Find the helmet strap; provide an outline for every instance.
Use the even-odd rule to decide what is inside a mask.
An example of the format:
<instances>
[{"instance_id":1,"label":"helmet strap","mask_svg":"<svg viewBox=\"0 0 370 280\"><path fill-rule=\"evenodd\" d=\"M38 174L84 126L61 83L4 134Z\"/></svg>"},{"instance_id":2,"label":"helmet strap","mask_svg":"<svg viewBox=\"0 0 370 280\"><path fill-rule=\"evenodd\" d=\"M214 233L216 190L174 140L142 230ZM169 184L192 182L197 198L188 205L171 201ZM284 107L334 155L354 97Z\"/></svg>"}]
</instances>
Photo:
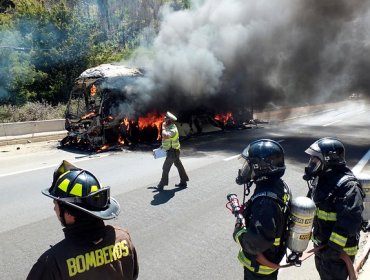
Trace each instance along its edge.
<instances>
[{"instance_id":1,"label":"helmet strap","mask_svg":"<svg viewBox=\"0 0 370 280\"><path fill-rule=\"evenodd\" d=\"M59 210L60 210L59 212L60 220L61 224L65 227L67 227L67 225L65 219L65 208L62 203L61 204L58 200Z\"/></svg>"},{"instance_id":2,"label":"helmet strap","mask_svg":"<svg viewBox=\"0 0 370 280\"><path fill-rule=\"evenodd\" d=\"M248 182L244 184L244 193L243 200L243 204L245 203L245 199L250 193L250 189L252 185L254 182L255 181L252 180L248 181Z\"/></svg>"}]
</instances>

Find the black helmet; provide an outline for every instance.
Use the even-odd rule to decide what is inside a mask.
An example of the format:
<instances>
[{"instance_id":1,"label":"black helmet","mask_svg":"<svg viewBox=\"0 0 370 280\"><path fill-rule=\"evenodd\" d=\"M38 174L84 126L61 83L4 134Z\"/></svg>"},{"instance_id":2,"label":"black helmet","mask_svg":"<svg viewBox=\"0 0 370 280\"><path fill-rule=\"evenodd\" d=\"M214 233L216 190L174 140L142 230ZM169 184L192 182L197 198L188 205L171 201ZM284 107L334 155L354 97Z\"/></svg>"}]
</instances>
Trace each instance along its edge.
<instances>
[{"instance_id":1,"label":"black helmet","mask_svg":"<svg viewBox=\"0 0 370 280\"><path fill-rule=\"evenodd\" d=\"M102 188L97 178L90 172L76 167L64 160L61 165L58 167L54 173L54 178L52 186L48 189L43 190L42 193L47 196L52 198L61 203L98 218L107 220L117 217L120 211L120 207L118 203L115 199L110 197L110 188L106 187Z\"/></svg>"},{"instance_id":2,"label":"black helmet","mask_svg":"<svg viewBox=\"0 0 370 280\"><path fill-rule=\"evenodd\" d=\"M283 176L285 171L284 154L284 150L278 142L268 139L260 139L249 144L243 151L241 157L243 164L242 168L243 169L239 170L239 175L243 178L242 183L245 183L251 180L256 180L263 177L270 177L274 176L279 177Z\"/></svg>"},{"instance_id":3,"label":"black helmet","mask_svg":"<svg viewBox=\"0 0 370 280\"><path fill-rule=\"evenodd\" d=\"M329 137L325 137L318 140L313 143L309 148L305 150L305 153L309 154L311 157L307 167L305 169L305 174L304 178L310 179L313 177L317 176L319 172L335 167L339 166L343 166L346 164L345 157L345 149L343 143L337 139Z\"/></svg>"},{"instance_id":4,"label":"black helmet","mask_svg":"<svg viewBox=\"0 0 370 280\"><path fill-rule=\"evenodd\" d=\"M310 155L318 157L322 162L324 166L324 169L335 166L342 166L346 164L345 159L345 150L344 146L341 141L335 138L327 137L326 138L322 138L313 143L305 152Z\"/></svg>"}]
</instances>

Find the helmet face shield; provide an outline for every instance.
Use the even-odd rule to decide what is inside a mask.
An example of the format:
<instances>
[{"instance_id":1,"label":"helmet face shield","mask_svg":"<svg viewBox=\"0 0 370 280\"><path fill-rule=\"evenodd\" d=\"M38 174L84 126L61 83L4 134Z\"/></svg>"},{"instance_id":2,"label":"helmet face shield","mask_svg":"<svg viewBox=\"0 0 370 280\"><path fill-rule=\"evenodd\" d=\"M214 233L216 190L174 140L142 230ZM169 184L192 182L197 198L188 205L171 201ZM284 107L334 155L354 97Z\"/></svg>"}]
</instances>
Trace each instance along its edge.
<instances>
[{"instance_id":1,"label":"helmet face shield","mask_svg":"<svg viewBox=\"0 0 370 280\"><path fill-rule=\"evenodd\" d=\"M238 184L245 184L252 180L252 169L251 167L248 159L243 156L245 155L241 155L239 158L239 161L242 165L241 169L238 170L238 176L236 180Z\"/></svg>"},{"instance_id":2,"label":"helmet face shield","mask_svg":"<svg viewBox=\"0 0 370 280\"><path fill-rule=\"evenodd\" d=\"M242 166L241 170L240 175L248 181L250 181L252 178L252 169L248 161L246 159L244 163Z\"/></svg>"},{"instance_id":3,"label":"helmet face shield","mask_svg":"<svg viewBox=\"0 0 370 280\"><path fill-rule=\"evenodd\" d=\"M255 180L263 178L279 177L283 176L285 170L284 155L284 151L278 142L268 139L259 139L261 140L254 141L243 150L242 157L245 158L248 164L243 166L244 171L242 172L251 180Z\"/></svg>"},{"instance_id":4,"label":"helmet face shield","mask_svg":"<svg viewBox=\"0 0 370 280\"><path fill-rule=\"evenodd\" d=\"M247 158L242 155L241 154L238 158L239 163L243 166L246 162L247 160Z\"/></svg>"},{"instance_id":5,"label":"helmet face shield","mask_svg":"<svg viewBox=\"0 0 370 280\"><path fill-rule=\"evenodd\" d=\"M247 181L251 180L251 175L252 169L250 164L249 155L249 151L250 145L248 145L243 151L240 157L239 158L239 162L241 163L242 167L240 170L240 176L241 176Z\"/></svg>"},{"instance_id":6,"label":"helmet face shield","mask_svg":"<svg viewBox=\"0 0 370 280\"><path fill-rule=\"evenodd\" d=\"M323 163L322 163L321 159L315 156L311 156L308 163L307 167L305 169L305 174L311 176L316 176L318 172L322 170Z\"/></svg>"},{"instance_id":7,"label":"helmet face shield","mask_svg":"<svg viewBox=\"0 0 370 280\"><path fill-rule=\"evenodd\" d=\"M322 152L318 144L318 141L317 141L313 143L309 148L305 150L305 153L311 156L313 156L317 157L322 161L324 160Z\"/></svg>"},{"instance_id":8,"label":"helmet face shield","mask_svg":"<svg viewBox=\"0 0 370 280\"><path fill-rule=\"evenodd\" d=\"M309 154L311 157L314 156L318 157L322 163L322 171L336 166L342 166L346 164L345 159L345 149L342 143L336 138L326 137L327 138L322 138L313 143L309 148L305 150L305 153Z\"/></svg>"}]
</instances>

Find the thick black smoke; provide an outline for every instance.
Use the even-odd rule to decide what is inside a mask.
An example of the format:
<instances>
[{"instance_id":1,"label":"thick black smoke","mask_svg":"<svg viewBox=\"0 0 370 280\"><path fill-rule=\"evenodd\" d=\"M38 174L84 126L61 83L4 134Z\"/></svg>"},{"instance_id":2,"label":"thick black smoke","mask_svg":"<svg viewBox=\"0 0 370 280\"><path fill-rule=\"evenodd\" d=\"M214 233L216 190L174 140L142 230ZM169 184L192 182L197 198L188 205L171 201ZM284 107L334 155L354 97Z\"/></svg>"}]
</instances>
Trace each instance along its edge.
<instances>
[{"instance_id":1,"label":"thick black smoke","mask_svg":"<svg viewBox=\"0 0 370 280\"><path fill-rule=\"evenodd\" d=\"M234 111L252 107L260 109L277 105L300 105L317 102L328 102L338 100L346 97L355 91L370 96L370 80L368 76L370 68L370 0L261 0L257 1L241 0L200 0L192 2L192 8L188 10L176 11L164 9L159 33L145 44L150 46L150 57L138 52L132 64L146 67L145 78L141 80L140 92L144 98L136 103L137 110L145 111L151 108L176 111L193 110L202 107L207 107L219 112Z\"/></svg>"}]
</instances>

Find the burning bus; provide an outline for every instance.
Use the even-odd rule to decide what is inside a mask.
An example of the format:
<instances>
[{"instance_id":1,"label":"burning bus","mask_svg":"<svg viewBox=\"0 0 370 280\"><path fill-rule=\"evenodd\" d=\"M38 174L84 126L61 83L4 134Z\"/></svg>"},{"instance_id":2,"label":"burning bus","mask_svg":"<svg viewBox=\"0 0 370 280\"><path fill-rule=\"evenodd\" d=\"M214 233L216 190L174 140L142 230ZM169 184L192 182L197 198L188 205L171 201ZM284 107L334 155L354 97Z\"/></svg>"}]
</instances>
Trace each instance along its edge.
<instances>
[{"instance_id":1,"label":"burning bus","mask_svg":"<svg viewBox=\"0 0 370 280\"><path fill-rule=\"evenodd\" d=\"M137 81L144 76L144 70L137 68L132 68L121 65L103 64L96 67L85 70L76 80L71 92L66 112L65 127L68 132L67 136L61 140L61 146L79 148L86 150L101 151L113 146L139 144L137 143L154 144L161 140L161 128L164 112L151 111L139 117L130 104L136 102L140 93L137 89ZM185 112L184 117L178 117L178 126L180 137L186 137L192 135L223 130L227 126L235 126L232 113L222 114L216 114L194 110Z\"/></svg>"},{"instance_id":2,"label":"burning bus","mask_svg":"<svg viewBox=\"0 0 370 280\"><path fill-rule=\"evenodd\" d=\"M86 70L77 78L71 91L65 117L65 127L68 132L67 136L61 141L61 146L71 146L85 149L98 150L108 145L117 144L127 144L131 141L135 140L135 131L138 127L136 123L128 118L127 113L122 107L127 101L127 93L131 91L136 79L144 74L140 69L126 67L121 65L104 64ZM157 135L150 137L157 139Z\"/></svg>"}]
</instances>

